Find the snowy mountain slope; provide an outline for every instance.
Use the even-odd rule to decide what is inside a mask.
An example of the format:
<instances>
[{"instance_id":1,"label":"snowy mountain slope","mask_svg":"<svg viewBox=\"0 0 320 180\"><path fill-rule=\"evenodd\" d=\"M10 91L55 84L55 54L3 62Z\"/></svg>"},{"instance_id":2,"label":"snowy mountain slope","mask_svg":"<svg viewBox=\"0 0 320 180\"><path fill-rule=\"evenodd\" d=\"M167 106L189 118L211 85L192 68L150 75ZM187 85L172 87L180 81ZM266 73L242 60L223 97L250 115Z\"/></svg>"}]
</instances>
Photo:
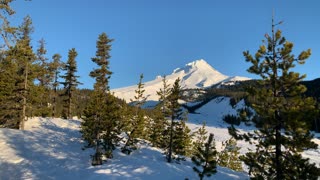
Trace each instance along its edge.
<instances>
[{"instance_id":1,"label":"snowy mountain slope","mask_svg":"<svg viewBox=\"0 0 320 180\"><path fill-rule=\"evenodd\" d=\"M105 163L101 166L93 168L90 164L90 156L93 152L90 150L80 150L83 146L80 136L79 130L80 120L70 120L43 118L34 118L26 121L26 131L21 131L17 130L0 128L0 179L10 180L25 179L66 179L70 180L75 179L145 179L152 179L156 180L169 179L199 179L192 169L193 165L189 159L181 162L181 164L166 162L161 150L153 148L146 144L141 144L139 150L135 151L129 156L122 153L117 149L114 153L114 158ZM218 167L218 172L209 179L249 179L245 173L236 172L226 168Z\"/></svg>"},{"instance_id":2,"label":"snowy mountain slope","mask_svg":"<svg viewBox=\"0 0 320 180\"><path fill-rule=\"evenodd\" d=\"M209 87L215 84L223 82L236 81L247 80L250 78L241 77L235 76L237 77L230 77L223 74L217 71L204 60L200 59L187 64L182 68L178 68L174 70L172 74L166 76L168 83L172 85L177 78L181 78L181 88L204 88ZM163 86L162 81L162 77L158 76L156 79L145 83L145 95L148 96L148 100L157 101L158 97L155 93ZM118 98L124 99L128 102L130 102L130 99L133 99L137 85L133 85L135 86L131 86L112 90Z\"/></svg>"},{"instance_id":3,"label":"snowy mountain slope","mask_svg":"<svg viewBox=\"0 0 320 180\"><path fill-rule=\"evenodd\" d=\"M229 104L230 98L226 97L219 97L212 100L197 110L195 114L188 114L188 125L192 131L196 131L197 129L201 127L203 122L206 122L207 128L208 133L213 133L216 141L216 147L218 151L221 150L222 142L227 140L231 137L228 132L228 128L230 125L222 120L223 115L231 114L236 115L238 109L244 108L245 104L243 100L237 103L234 108ZM302 153L303 157L310 159L310 162L315 163L320 168L320 133L316 133L313 141L318 144L318 149L313 149L307 150ZM244 154L248 152L248 148L255 149L254 145L250 145L249 143L242 141L238 141L237 143L240 148L241 146L240 153ZM256 130L255 126L246 126L243 122L238 126L234 126L241 132L247 132Z\"/></svg>"}]
</instances>

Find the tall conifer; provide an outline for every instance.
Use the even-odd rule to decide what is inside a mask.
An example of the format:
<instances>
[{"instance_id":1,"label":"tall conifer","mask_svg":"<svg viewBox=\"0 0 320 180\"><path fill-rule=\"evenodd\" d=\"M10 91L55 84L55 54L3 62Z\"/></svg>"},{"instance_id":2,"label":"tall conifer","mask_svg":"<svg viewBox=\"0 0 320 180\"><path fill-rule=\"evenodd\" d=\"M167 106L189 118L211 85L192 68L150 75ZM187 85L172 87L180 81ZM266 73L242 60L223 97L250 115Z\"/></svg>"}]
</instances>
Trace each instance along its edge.
<instances>
[{"instance_id":1,"label":"tall conifer","mask_svg":"<svg viewBox=\"0 0 320 180\"><path fill-rule=\"evenodd\" d=\"M79 84L81 84L77 79L80 77L76 75L77 70L77 66L76 59L77 55L78 55L74 47L73 49L70 49L68 55L68 59L63 69L65 72L66 70L65 75L60 76L64 79L64 80L65 81L60 83L63 84L64 88L64 95L63 93L64 98L63 113L63 117L66 118L72 119L73 113L72 111L73 107L73 100L74 92Z\"/></svg>"},{"instance_id":2,"label":"tall conifer","mask_svg":"<svg viewBox=\"0 0 320 180\"><path fill-rule=\"evenodd\" d=\"M136 149L137 138L145 138L146 136L146 129L145 124L146 126L146 120L144 110L143 112L142 107L145 103L147 99L147 98L144 94L145 90L144 89L144 85L142 82L143 78L143 74L140 75L139 83L137 84L137 88L135 91L136 95L135 95L133 100L131 100L131 103L134 107L134 114L132 115L130 125L129 132L127 132L127 140L122 150L123 153L129 154L133 151L132 150Z\"/></svg>"},{"instance_id":3,"label":"tall conifer","mask_svg":"<svg viewBox=\"0 0 320 180\"><path fill-rule=\"evenodd\" d=\"M50 72L51 72L53 77L51 82L52 90L53 90L52 97L52 117L57 117L57 99L58 95L57 91L59 86L58 77L59 79L60 70L62 69L63 65L63 64L61 61L61 55L59 54L55 54L52 56L53 62L51 62L49 66Z\"/></svg>"},{"instance_id":4,"label":"tall conifer","mask_svg":"<svg viewBox=\"0 0 320 180\"><path fill-rule=\"evenodd\" d=\"M48 59L46 56L47 52L44 39L39 40L39 46L37 50L36 59L35 66L36 64L36 70L35 68L36 76L37 81L38 79L38 83L35 87L34 90L34 94L37 94L36 95L33 99L33 106L34 104L36 110L35 115L44 117L49 115L50 111L50 109L48 105L50 102L50 83L52 80L53 76L51 71L50 70L50 62L49 64Z\"/></svg>"},{"instance_id":5,"label":"tall conifer","mask_svg":"<svg viewBox=\"0 0 320 180\"><path fill-rule=\"evenodd\" d=\"M96 45L97 48L96 53L96 57L92 58L92 61L97 64L97 68L90 72L91 77L95 78L94 90L91 96L89 104L86 109L84 113L84 119L81 124L81 128L82 136L87 142L89 147L95 147L95 153L92 160L92 165L102 165L102 155L105 155L106 158L111 158L113 157L112 153L119 141L120 140L118 136L121 132L120 121L122 117L120 111L121 105L117 101L117 100L109 91L109 80L112 73L109 69L109 60L111 57L109 53L111 50L111 43L114 39L109 39L105 32L99 35Z\"/></svg>"},{"instance_id":6,"label":"tall conifer","mask_svg":"<svg viewBox=\"0 0 320 180\"><path fill-rule=\"evenodd\" d=\"M315 114L315 102L310 98L303 98L302 93L306 92L306 87L300 84L301 80L306 76L292 71L296 64L304 64L306 60L311 54L311 50L303 51L297 58L292 54L293 44L285 39L280 30L274 31L275 26L279 24L275 24L272 17L272 31L271 35L265 34L265 44L261 46L253 57L248 51L244 52L245 59L253 65L247 70L251 73L258 75L263 79L259 81L260 88L253 87L249 90L249 94L254 98L253 107L258 117L263 124L254 134L249 133L241 136L237 135L234 127L230 129L230 133L237 138L243 138L250 141L256 145L256 150L253 152L248 152L242 159L249 168L249 173L253 178L260 179L316 179L319 175L320 169L313 164L309 164L307 159L301 157L301 152L306 149L318 147L315 143L311 141L312 137L305 121L312 120Z\"/></svg>"},{"instance_id":7,"label":"tall conifer","mask_svg":"<svg viewBox=\"0 0 320 180\"><path fill-rule=\"evenodd\" d=\"M17 99L21 98L20 103L21 110L20 125L20 129L24 130L24 123L26 119L27 115L28 99L30 99L30 90L34 84L35 75L33 71L34 69L35 54L33 52L31 45L31 38L30 36L33 31L32 22L31 18L28 16L24 18L23 24L19 27L19 31L21 31L21 36L16 44L11 50L16 61L17 65L17 72L16 87Z\"/></svg>"},{"instance_id":8,"label":"tall conifer","mask_svg":"<svg viewBox=\"0 0 320 180\"><path fill-rule=\"evenodd\" d=\"M188 153L188 149L191 145L191 140L189 135L190 131L190 129L185 125L186 117L182 115L184 114L182 110L181 106L178 101L181 99L181 91L180 80L179 78L175 80L175 81L168 97L169 105L169 115L171 122L169 127L168 128L169 136L168 140L169 140L167 155L167 160L169 163L172 161L172 157L173 153L183 155L187 155Z\"/></svg>"},{"instance_id":9,"label":"tall conifer","mask_svg":"<svg viewBox=\"0 0 320 180\"><path fill-rule=\"evenodd\" d=\"M151 131L150 132L150 140L153 145L157 147L164 148L167 146L168 138L168 128L169 124L167 120L167 119L169 115L169 104L168 97L170 94L170 90L169 86L170 86L167 81L166 76L164 76L162 81L163 85L157 93L159 97L159 103L156 107L153 114L152 118L152 122L150 127Z\"/></svg>"}]
</instances>

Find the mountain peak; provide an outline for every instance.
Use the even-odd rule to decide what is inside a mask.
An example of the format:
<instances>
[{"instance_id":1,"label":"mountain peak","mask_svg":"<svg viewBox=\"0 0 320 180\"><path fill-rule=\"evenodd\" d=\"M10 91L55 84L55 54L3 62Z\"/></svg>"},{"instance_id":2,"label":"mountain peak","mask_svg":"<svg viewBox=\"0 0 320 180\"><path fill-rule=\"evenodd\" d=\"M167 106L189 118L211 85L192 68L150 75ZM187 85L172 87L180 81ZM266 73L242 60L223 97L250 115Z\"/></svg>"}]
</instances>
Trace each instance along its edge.
<instances>
[{"instance_id":1,"label":"mountain peak","mask_svg":"<svg viewBox=\"0 0 320 180\"><path fill-rule=\"evenodd\" d=\"M183 68L176 68L173 72L172 74L175 74L183 71L183 72L187 73L195 71L215 71L219 73L217 70L216 70L209 64L203 59L198 59L200 60L196 60L186 64Z\"/></svg>"},{"instance_id":2,"label":"mountain peak","mask_svg":"<svg viewBox=\"0 0 320 180\"><path fill-rule=\"evenodd\" d=\"M215 69L203 59L199 59L186 64L184 67L175 69L172 74L166 76L168 83L172 85L177 78L180 78L181 82L181 87L186 89L201 88L205 88L210 87L216 84L227 81L231 78L221 73ZM148 100L159 100L156 91L163 87L162 80L162 76L158 76L153 80L145 83L145 95L148 96ZM128 102L128 100L133 98L135 94L136 85L127 87L124 88L114 89L115 95L119 97L119 98L123 98Z\"/></svg>"},{"instance_id":3,"label":"mountain peak","mask_svg":"<svg viewBox=\"0 0 320 180\"><path fill-rule=\"evenodd\" d=\"M196 60L185 65L188 66L211 66L203 59L198 59L200 60Z\"/></svg>"}]
</instances>

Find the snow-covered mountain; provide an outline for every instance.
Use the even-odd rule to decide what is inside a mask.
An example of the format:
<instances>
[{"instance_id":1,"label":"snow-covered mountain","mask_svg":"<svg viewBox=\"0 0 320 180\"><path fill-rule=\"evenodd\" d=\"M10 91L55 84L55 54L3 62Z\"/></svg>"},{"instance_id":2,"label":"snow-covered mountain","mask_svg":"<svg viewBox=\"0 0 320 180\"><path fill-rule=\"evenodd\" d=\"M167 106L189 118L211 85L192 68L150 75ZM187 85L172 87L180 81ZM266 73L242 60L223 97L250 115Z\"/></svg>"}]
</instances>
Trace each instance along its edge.
<instances>
[{"instance_id":1,"label":"snow-covered mountain","mask_svg":"<svg viewBox=\"0 0 320 180\"><path fill-rule=\"evenodd\" d=\"M172 85L177 78L181 78L181 88L205 88L210 87L218 83L232 83L236 81L249 80L249 78L236 76L234 77L230 77L221 73L215 69L204 60L200 59L187 64L182 68L178 68L174 70L172 74L166 76L168 83ZM163 86L162 81L162 76L157 76L156 79L148 82L144 82L145 84L145 95L148 96L148 100L157 101L158 97L155 93ZM137 85L126 87L112 90L118 98L124 99L128 102L133 98L135 94L135 90L137 89Z\"/></svg>"}]
</instances>

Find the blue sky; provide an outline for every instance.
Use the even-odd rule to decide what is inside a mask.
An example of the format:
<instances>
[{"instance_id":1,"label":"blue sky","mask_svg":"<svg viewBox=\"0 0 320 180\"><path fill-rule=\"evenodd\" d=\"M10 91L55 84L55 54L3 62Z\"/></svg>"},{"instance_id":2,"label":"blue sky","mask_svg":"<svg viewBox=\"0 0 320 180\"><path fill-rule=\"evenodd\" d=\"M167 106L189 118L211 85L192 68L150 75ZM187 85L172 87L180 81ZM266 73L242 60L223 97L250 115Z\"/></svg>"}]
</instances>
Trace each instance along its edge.
<instances>
[{"instance_id":1,"label":"blue sky","mask_svg":"<svg viewBox=\"0 0 320 180\"><path fill-rule=\"evenodd\" d=\"M100 33L106 32L110 38L116 39L112 45L110 68L113 73L110 83L110 88L116 88L136 84L142 72L146 81L154 79L157 75L170 74L175 68L183 66L187 63L199 59L204 59L216 69L224 74L231 76L235 75L256 78L246 71L250 64L245 62L242 52L248 50L255 53L264 38L264 33L270 33L272 9L274 9L277 21L283 20L284 24L279 27L287 39L295 44L294 51L296 55L303 50L312 48L312 55L304 65L296 68L300 73L307 74L307 79L319 78L320 58L320 1L316 0L303 1L295 0L203 0L74 0L33 0L29 2L18 0L12 4L17 13L12 20L15 23L21 23L23 17L29 14L33 20L35 31L33 35L34 49L38 46L36 42L42 38L46 40L49 59L55 53L60 53L66 62L68 49L75 48L78 52L77 60L80 78L82 88L92 88L94 80L87 75L96 65L90 61L95 55L97 38Z\"/></svg>"}]
</instances>

